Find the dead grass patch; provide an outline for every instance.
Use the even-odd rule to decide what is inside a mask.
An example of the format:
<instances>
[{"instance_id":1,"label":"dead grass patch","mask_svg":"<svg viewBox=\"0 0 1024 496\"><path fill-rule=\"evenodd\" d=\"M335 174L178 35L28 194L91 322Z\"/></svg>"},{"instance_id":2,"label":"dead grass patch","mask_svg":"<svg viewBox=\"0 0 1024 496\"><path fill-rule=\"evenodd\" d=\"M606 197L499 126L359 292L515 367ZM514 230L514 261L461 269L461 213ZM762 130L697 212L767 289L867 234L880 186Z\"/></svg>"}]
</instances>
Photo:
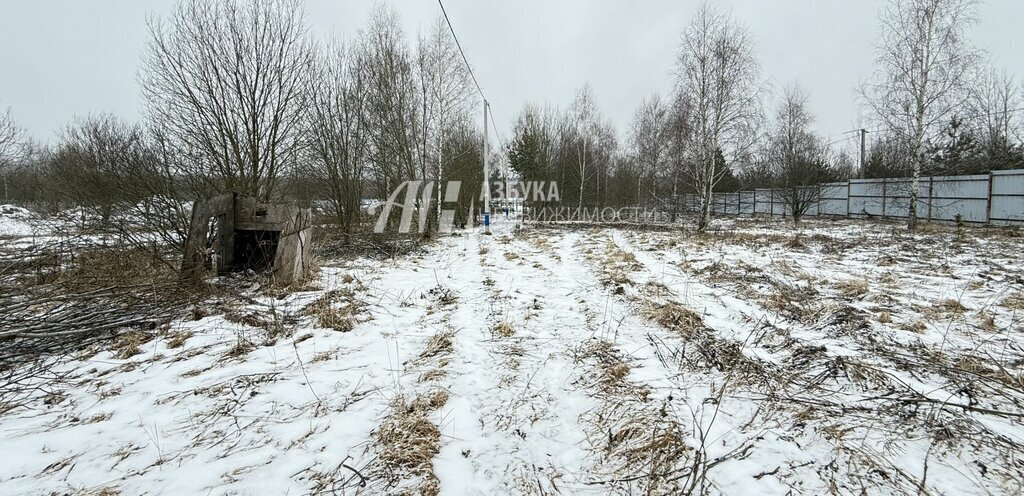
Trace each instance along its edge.
<instances>
[{"instance_id":1,"label":"dead grass patch","mask_svg":"<svg viewBox=\"0 0 1024 496\"><path fill-rule=\"evenodd\" d=\"M968 309L959 300L951 299L946 299L934 305L935 310L949 314L958 315L965 313Z\"/></svg>"},{"instance_id":2,"label":"dead grass patch","mask_svg":"<svg viewBox=\"0 0 1024 496\"><path fill-rule=\"evenodd\" d=\"M191 331L181 331L172 334L167 337L166 347L173 349L179 348L184 345L185 342L194 335Z\"/></svg>"},{"instance_id":3,"label":"dead grass patch","mask_svg":"<svg viewBox=\"0 0 1024 496\"><path fill-rule=\"evenodd\" d=\"M1012 310L1019 310L1024 311L1024 291L1019 291L1005 298L1000 304L1002 306Z\"/></svg>"},{"instance_id":4,"label":"dead grass patch","mask_svg":"<svg viewBox=\"0 0 1024 496\"><path fill-rule=\"evenodd\" d=\"M901 329L912 332L917 333L923 333L927 328L927 324L922 320L918 319L911 322L906 323L901 326Z\"/></svg>"},{"instance_id":5,"label":"dead grass patch","mask_svg":"<svg viewBox=\"0 0 1024 496\"><path fill-rule=\"evenodd\" d=\"M491 328L492 335L496 335L498 336L507 338L513 336L515 333L515 329L509 322L505 321L501 321Z\"/></svg>"},{"instance_id":6,"label":"dead grass patch","mask_svg":"<svg viewBox=\"0 0 1024 496\"><path fill-rule=\"evenodd\" d=\"M329 291L305 307L303 312L314 317L321 328L333 329L339 332L350 332L358 322L358 316L363 312L364 306L349 289Z\"/></svg>"},{"instance_id":7,"label":"dead grass patch","mask_svg":"<svg viewBox=\"0 0 1024 496\"><path fill-rule=\"evenodd\" d=\"M866 279L852 279L838 282L835 285L836 290L844 297L849 298L858 298L866 294L869 290L869 285Z\"/></svg>"},{"instance_id":8,"label":"dead grass patch","mask_svg":"<svg viewBox=\"0 0 1024 496\"><path fill-rule=\"evenodd\" d=\"M138 348L144 343L152 339L152 336L142 331L130 331L118 335L111 345L111 350L114 354L114 357L118 359L127 359L143 352Z\"/></svg>"},{"instance_id":9,"label":"dead grass patch","mask_svg":"<svg viewBox=\"0 0 1024 496\"><path fill-rule=\"evenodd\" d=\"M416 360L421 362L427 360L451 354L453 350L455 331L449 327L432 336Z\"/></svg>"},{"instance_id":10,"label":"dead grass patch","mask_svg":"<svg viewBox=\"0 0 1024 496\"><path fill-rule=\"evenodd\" d=\"M227 358L238 358L246 356L250 352L256 348L249 340L243 338L239 338L234 345L223 355Z\"/></svg>"},{"instance_id":11,"label":"dead grass patch","mask_svg":"<svg viewBox=\"0 0 1024 496\"><path fill-rule=\"evenodd\" d=\"M444 405L448 399L448 392L443 389L437 389L408 401L405 397L396 398L392 403L390 413L375 432L374 437L379 448L379 459L384 465L384 473L389 475L393 481L406 474L422 478L416 492L423 494L437 494L439 485L432 464L433 458L440 452L441 436L439 429L429 418L430 413Z\"/></svg>"},{"instance_id":12,"label":"dead grass patch","mask_svg":"<svg viewBox=\"0 0 1024 496\"><path fill-rule=\"evenodd\" d=\"M703 320L701 316L695 312L674 301L670 301L662 304L649 304L643 309L643 316L657 323L663 327L687 337L691 336L698 330L704 327Z\"/></svg>"}]
</instances>

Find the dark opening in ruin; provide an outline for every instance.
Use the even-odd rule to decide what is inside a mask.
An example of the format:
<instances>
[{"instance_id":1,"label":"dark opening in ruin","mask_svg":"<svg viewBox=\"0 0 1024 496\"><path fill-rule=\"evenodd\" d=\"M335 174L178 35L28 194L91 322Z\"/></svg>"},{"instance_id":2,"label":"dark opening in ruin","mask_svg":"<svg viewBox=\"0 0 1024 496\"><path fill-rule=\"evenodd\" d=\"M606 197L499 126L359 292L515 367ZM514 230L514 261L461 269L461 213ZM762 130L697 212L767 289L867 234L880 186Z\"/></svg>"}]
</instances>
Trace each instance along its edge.
<instances>
[{"instance_id":1,"label":"dark opening in ruin","mask_svg":"<svg viewBox=\"0 0 1024 496\"><path fill-rule=\"evenodd\" d=\"M269 230L239 230L235 232L234 253L235 270L251 270L261 272L272 269L277 249L280 232Z\"/></svg>"}]
</instances>

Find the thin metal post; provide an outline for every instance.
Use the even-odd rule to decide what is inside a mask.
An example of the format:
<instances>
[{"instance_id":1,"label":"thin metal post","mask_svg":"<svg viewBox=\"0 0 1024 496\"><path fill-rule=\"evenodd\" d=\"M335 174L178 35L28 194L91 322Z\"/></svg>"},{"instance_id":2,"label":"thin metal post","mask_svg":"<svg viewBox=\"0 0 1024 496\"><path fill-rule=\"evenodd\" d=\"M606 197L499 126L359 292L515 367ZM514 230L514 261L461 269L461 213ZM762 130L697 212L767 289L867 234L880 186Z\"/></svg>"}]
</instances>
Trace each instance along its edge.
<instances>
[{"instance_id":1,"label":"thin metal post","mask_svg":"<svg viewBox=\"0 0 1024 496\"><path fill-rule=\"evenodd\" d=\"M488 110L489 104L485 99L484 104L484 123L483 146L483 168L484 176L483 180L484 190L484 234L490 234L490 226L491 202L489 178L488 143Z\"/></svg>"}]
</instances>

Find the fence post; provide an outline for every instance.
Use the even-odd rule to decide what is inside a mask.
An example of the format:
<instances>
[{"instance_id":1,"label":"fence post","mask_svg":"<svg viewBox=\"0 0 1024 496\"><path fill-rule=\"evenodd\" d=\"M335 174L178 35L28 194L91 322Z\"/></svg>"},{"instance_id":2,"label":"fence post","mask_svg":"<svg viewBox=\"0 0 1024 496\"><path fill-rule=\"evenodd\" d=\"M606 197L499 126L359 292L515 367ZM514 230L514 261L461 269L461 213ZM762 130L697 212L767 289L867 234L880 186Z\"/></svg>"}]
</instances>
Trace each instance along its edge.
<instances>
[{"instance_id":1,"label":"fence post","mask_svg":"<svg viewBox=\"0 0 1024 496\"><path fill-rule=\"evenodd\" d=\"M821 209L822 191L822 187L820 183L817 187L818 192L817 193L816 200L815 205L816 203L816 217L821 217Z\"/></svg>"},{"instance_id":2,"label":"fence post","mask_svg":"<svg viewBox=\"0 0 1024 496\"><path fill-rule=\"evenodd\" d=\"M929 223L932 222L932 210L933 196L934 176L929 176L928 188L929 188L928 194L927 217Z\"/></svg>"},{"instance_id":3,"label":"fence post","mask_svg":"<svg viewBox=\"0 0 1024 496\"><path fill-rule=\"evenodd\" d=\"M852 182L849 178L847 181L847 190L846 213L847 218L851 217L851 202Z\"/></svg>"},{"instance_id":4,"label":"fence post","mask_svg":"<svg viewBox=\"0 0 1024 496\"><path fill-rule=\"evenodd\" d=\"M988 175L988 180L986 212L986 225L991 225L991 216L992 204L994 173L991 170Z\"/></svg>"},{"instance_id":5,"label":"fence post","mask_svg":"<svg viewBox=\"0 0 1024 496\"><path fill-rule=\"evenodd\" d=\"M882 200L881 209L881 218L884 219L886 218L886 210L887 178L882 178L882 191L881 202Z\"/></svg>"},{"instance_id":6,"label":"fence post","mask_svg":"<svg viewBox=\"0 0 1024 496\"><path fill-rule=\"evenodd\" d=\"M752 217L756 217L757 211L757 191L756 187L755 187L753 195L754 195Z\"/></svg>"}]
</instances>

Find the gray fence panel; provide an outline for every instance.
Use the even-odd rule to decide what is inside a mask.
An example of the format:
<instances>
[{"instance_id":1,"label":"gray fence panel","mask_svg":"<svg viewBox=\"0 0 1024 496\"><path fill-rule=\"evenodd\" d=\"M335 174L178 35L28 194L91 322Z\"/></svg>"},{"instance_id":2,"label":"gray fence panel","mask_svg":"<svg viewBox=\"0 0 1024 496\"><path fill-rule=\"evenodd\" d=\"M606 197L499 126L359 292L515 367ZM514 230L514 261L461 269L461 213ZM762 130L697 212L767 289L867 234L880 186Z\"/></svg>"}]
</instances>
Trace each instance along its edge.
<instances>
[{"instance_id":1,"label":"gray fence panel","mask_svg":"<svg viewBox=\"0 0 1024 496\"><path fill-rule=\"evenodd\" d=\"M991 207L990 216L992 224L1003 225L1019 225L1024 224L1024 170L1012 170L1008 171L993 171L991 189Z\"/></svg>"},{"instance_id":2,"label":"gray fence panel","mask_svg":"<svg viewBox=\"0 0 1024 496\"><path fill-rule=\"evenodd\" d=\"M922 177L919 181L919 202L918 215L921 220L954 221L959 216L964 222L1003 225L1024 225L1024 170L1008 170L983 175ZM853 179L848 182L827 183L819 186L819 200L804 214L810 216L830 216L908 218L911 178L886 178L882 179ZM777 190L764 188L734 193L715 193L712 203L712 212L717 215L767 215L782 216L787 214L785 203ZM684 209L696 213L699 209L699 197L693 194L683 195L682 204Z\"/></svg>"},{"instance_id":3,"label":"gray fence panel","mask_svg":"<svg viewBox=\"0 0 1024 496\"><path fill-rule=\"evenodd\" d=\"M817 214L825 216L847 216L848 200L847 194L849 189L847 183L842 183L830 183L822 185L819 199L817 207Z\"/></svg>"},{"instance_id":4,"label":"gray fence panel","mask_svg":"<svg viewBox=\"0 0 1024 496\"><path fill-rule=\"evenodd\" d=\"M886 187L883 179L855 179L850 181L849 190L849 215L853 217L868 216L874 216L879 217L883 216L883 207L882 203L883 191Z\"/></svg>"},{"instance_id":5,"label":"gray fence panel","mask_svg":"<svg viewBox=\"0 0 1024 496\"><path fill-rule=\"evenodd\" d=\"M964 222L983 223L987 222L989 174L968 176L939 176L923 179L932 186L930 196L926 197L925 212L921 217L933 220L955 221L958 214Z\"/></svg>"}]
</instances>

